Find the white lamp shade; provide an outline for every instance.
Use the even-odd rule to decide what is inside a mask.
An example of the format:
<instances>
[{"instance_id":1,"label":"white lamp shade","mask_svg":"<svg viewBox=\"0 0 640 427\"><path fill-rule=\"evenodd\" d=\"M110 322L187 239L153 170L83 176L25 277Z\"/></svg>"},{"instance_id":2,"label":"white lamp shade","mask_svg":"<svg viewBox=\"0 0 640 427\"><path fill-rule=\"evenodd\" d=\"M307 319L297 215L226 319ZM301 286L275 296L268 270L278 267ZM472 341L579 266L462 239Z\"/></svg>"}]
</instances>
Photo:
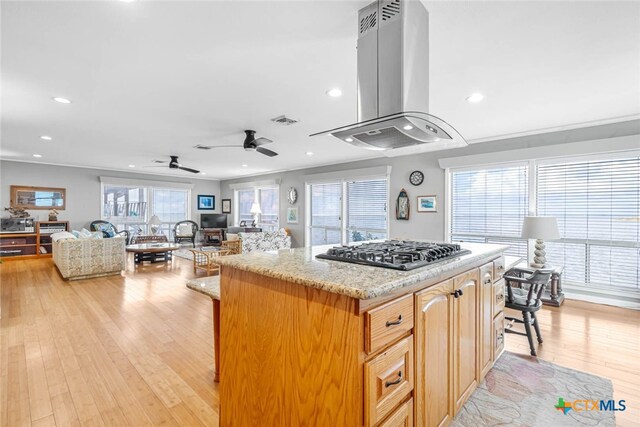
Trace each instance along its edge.
<instances>
[{"instance_id":1,"label":"white lamp shade","mask_svg":"<svg viewBox=\"0 0 640 427\"><path fill-rule=\"evenodd\" d=\"M157 215L153 215L150 219L149 224L150 225L154 226L161 225L162 222L161 221Z\"/></svg>"},{"instance_id":2,"label":"white lamp shade","mask_svg":"<svg viewBox=\"0 0 640 427\"><path fill-rule=\"evenodd\" d=\"M529 216L524 218L522 229L521 237L529 239L555 240L560 238L557 222L555 217Z\"/></svg>"},{"instance_id":3,"label":"white lamp shade","mask_svg":"<svg viewBox=\"0 0 640 427\"><path fill-rule=\"evenodd\" d=\"M262 214L260 206L257 202L254 202L251 207L250 212L252 214Z\"/></svg>"}]
</instances>

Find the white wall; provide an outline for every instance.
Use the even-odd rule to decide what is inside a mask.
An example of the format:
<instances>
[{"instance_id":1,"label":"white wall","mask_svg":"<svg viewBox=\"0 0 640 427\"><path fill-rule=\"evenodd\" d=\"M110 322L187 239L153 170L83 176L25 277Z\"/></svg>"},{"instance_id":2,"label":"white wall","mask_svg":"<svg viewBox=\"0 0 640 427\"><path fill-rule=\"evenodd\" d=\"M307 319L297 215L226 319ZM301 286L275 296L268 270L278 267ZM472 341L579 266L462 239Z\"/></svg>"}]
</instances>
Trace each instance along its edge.
<instances>
[{"instance_id":1,"label":"white wall","mask_svg":"<svg viewBox=\"0 0 640 427\"><path fill-rule=\"evenodd\" d=\"M66 188L66 210L60 211L59 220L70 220L70 225L72 229L88 228L92 221L100 218L101 211L100 198L100 176L106 176L122 178L185 183L193 185L191 215L193 220L199 224L200 213L220 212L220 181L183 178L172 176L140 174L97 169L70 167L6 161L0 161L0 199L3 209L10 206L10 185L57 187ZM216 195L216 211L197 211L197 198L198 194ZM41 220L47 220L48 210L34 210L29 213ZM3 211L1 216L5 217L9 214Z\"/></svg>"},{"instance_id":2,"label":"white wall","mask_svg":"<svg viewBox=\"0 0 640 427\"><path fill-rule=\"evenodd\" d=\"M624 123L571 130L475 144L465 148L391 158L382 158L242 178L220 181L221 198L233 198L233 191L229 185L245 182L268 180L280 180L280 226L290 228L292 235L292 243L294 247L304 246L305 190L306 175L329 173L339 179L345 175L345 171L384 165L391 165L389 210L390 218L390 238L410 238L434 240L445 240L445 170L439 166L439 159L466 156L472 160L476 158L483 162L524 160L530 153L530 149L547 157L585 154L640 147L640 120ZM403 187L408 193L411 203L410 221L400 221L395 219L395 208L397 195ZM287 193L290 186L298 190L299 224L286 224ZM420 195L437 195L439 205L437 213L416 213L416 197ZM424 184L415 187L409 183L409 174L415 170L421 170L425 176Z\"/></svg>"}]
</instances>

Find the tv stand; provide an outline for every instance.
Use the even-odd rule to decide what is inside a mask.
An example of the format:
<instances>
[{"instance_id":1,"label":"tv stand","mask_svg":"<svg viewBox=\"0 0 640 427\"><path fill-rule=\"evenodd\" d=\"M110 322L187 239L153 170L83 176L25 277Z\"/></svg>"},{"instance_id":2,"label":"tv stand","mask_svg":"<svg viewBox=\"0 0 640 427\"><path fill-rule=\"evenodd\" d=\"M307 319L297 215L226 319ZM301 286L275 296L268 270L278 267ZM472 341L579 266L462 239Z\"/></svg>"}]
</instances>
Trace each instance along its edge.
<instances>
[{"instance_id":1,"label":"tv stand","mask_svg":"<svg viewBox=\"0 0 640 427\"><path fill-rule=\"evenodd\" d=\"M225 238L225 228L204 228L201 229L203 236L204 243L208 244L212 244L215 246L220 246Z\"/></svg>"}]
</instances>

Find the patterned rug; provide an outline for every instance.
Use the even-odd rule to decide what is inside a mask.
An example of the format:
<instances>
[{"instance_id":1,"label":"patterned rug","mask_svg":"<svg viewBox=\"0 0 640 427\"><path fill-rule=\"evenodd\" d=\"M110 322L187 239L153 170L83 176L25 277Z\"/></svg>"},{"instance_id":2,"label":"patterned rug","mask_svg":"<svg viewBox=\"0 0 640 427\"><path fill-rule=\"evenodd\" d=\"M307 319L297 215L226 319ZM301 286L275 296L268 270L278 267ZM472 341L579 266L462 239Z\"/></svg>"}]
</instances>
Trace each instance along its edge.
<instances>
[{"instance_id":1,"label":"patterned rug","mask_svg":"<svg viewBox=\"0 0 640 427\"><path fill-rule=\"evenodd\" d=\"M606 400L613 399L613 387L610 380L582 372L566 368L528 356L504 352L495 365L453 421L452 426L463 427L492 426L542 426L546 427L565 426L615 426L614 411L581 411L569 410L566 415L555 407L561 397L566 402L577 400Z\"/></svg>"}]
</instances>

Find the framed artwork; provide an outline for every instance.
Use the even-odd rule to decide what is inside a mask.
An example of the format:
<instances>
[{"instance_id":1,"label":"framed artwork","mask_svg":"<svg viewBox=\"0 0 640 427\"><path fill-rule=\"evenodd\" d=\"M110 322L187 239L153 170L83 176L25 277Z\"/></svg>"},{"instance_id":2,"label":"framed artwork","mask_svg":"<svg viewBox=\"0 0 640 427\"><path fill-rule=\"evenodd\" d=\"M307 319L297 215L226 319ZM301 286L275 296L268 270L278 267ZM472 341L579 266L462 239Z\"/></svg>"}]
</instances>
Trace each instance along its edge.
<instances>
[{"instance_id":1,"label":"framed artwork","mask_svg":"<svg viewBox=\"0 0 640 427\"><path fill-rule=\"evenodd\" d=\"M231 199L222 199L222 213L230 214L231 212Z\"/></svg>"},{"instance_id":2,"label":"framed artwork","mask_svg":"<svg viewBox=\"0 0 640 427\"><path fill-rule=\"evenodd\" d=\"M299 212L298 207L288 207L287 210L287 223L292 224L298 224L299 220L298 221L298 216Z\"/></svg>"},{"instance_id":3,"label":"framed artwork","mask_svg":"<svg viewBox=\"0 0 640 427\"><path fill-rule=\"evenodd\" d=\"M396 208L396 220L409 220L410 212L410 204L408 195L404 187L400 192L397 199Z\"/></svg>"},{"instance_id":4,"label":"framed artwork","mask_svg":"<svg viewBox=\"0 0 640 427\"><path fill-rule=\"evenodd\" d=\"M66 203L66 189L62 188L40 187L20 186L10 185L10 207L18 209L43 210L57 209L55 210L64 210Z\"/></svg>"},{"instance_id":5,"label":"framed artwork","mask_svg":"<svg viewBox=\"0 0 640 427\"><path fill-rule=\"evenodd\" d=\"M429 195L427 196L418 196L417 201L417 211L420 213L432 213L437 212L437 199L435 195Z\"/></svg>"},{"instance_id":6,"label":"framed artwork","mask_svg":"<svg viewBox=\"0 0 640 427\"><path fill-rule=\"evenodd\" d=\"M215 208L215 196L211 195L198 195L198 210L214 210Z\"/></svg>"}]
</instances>

